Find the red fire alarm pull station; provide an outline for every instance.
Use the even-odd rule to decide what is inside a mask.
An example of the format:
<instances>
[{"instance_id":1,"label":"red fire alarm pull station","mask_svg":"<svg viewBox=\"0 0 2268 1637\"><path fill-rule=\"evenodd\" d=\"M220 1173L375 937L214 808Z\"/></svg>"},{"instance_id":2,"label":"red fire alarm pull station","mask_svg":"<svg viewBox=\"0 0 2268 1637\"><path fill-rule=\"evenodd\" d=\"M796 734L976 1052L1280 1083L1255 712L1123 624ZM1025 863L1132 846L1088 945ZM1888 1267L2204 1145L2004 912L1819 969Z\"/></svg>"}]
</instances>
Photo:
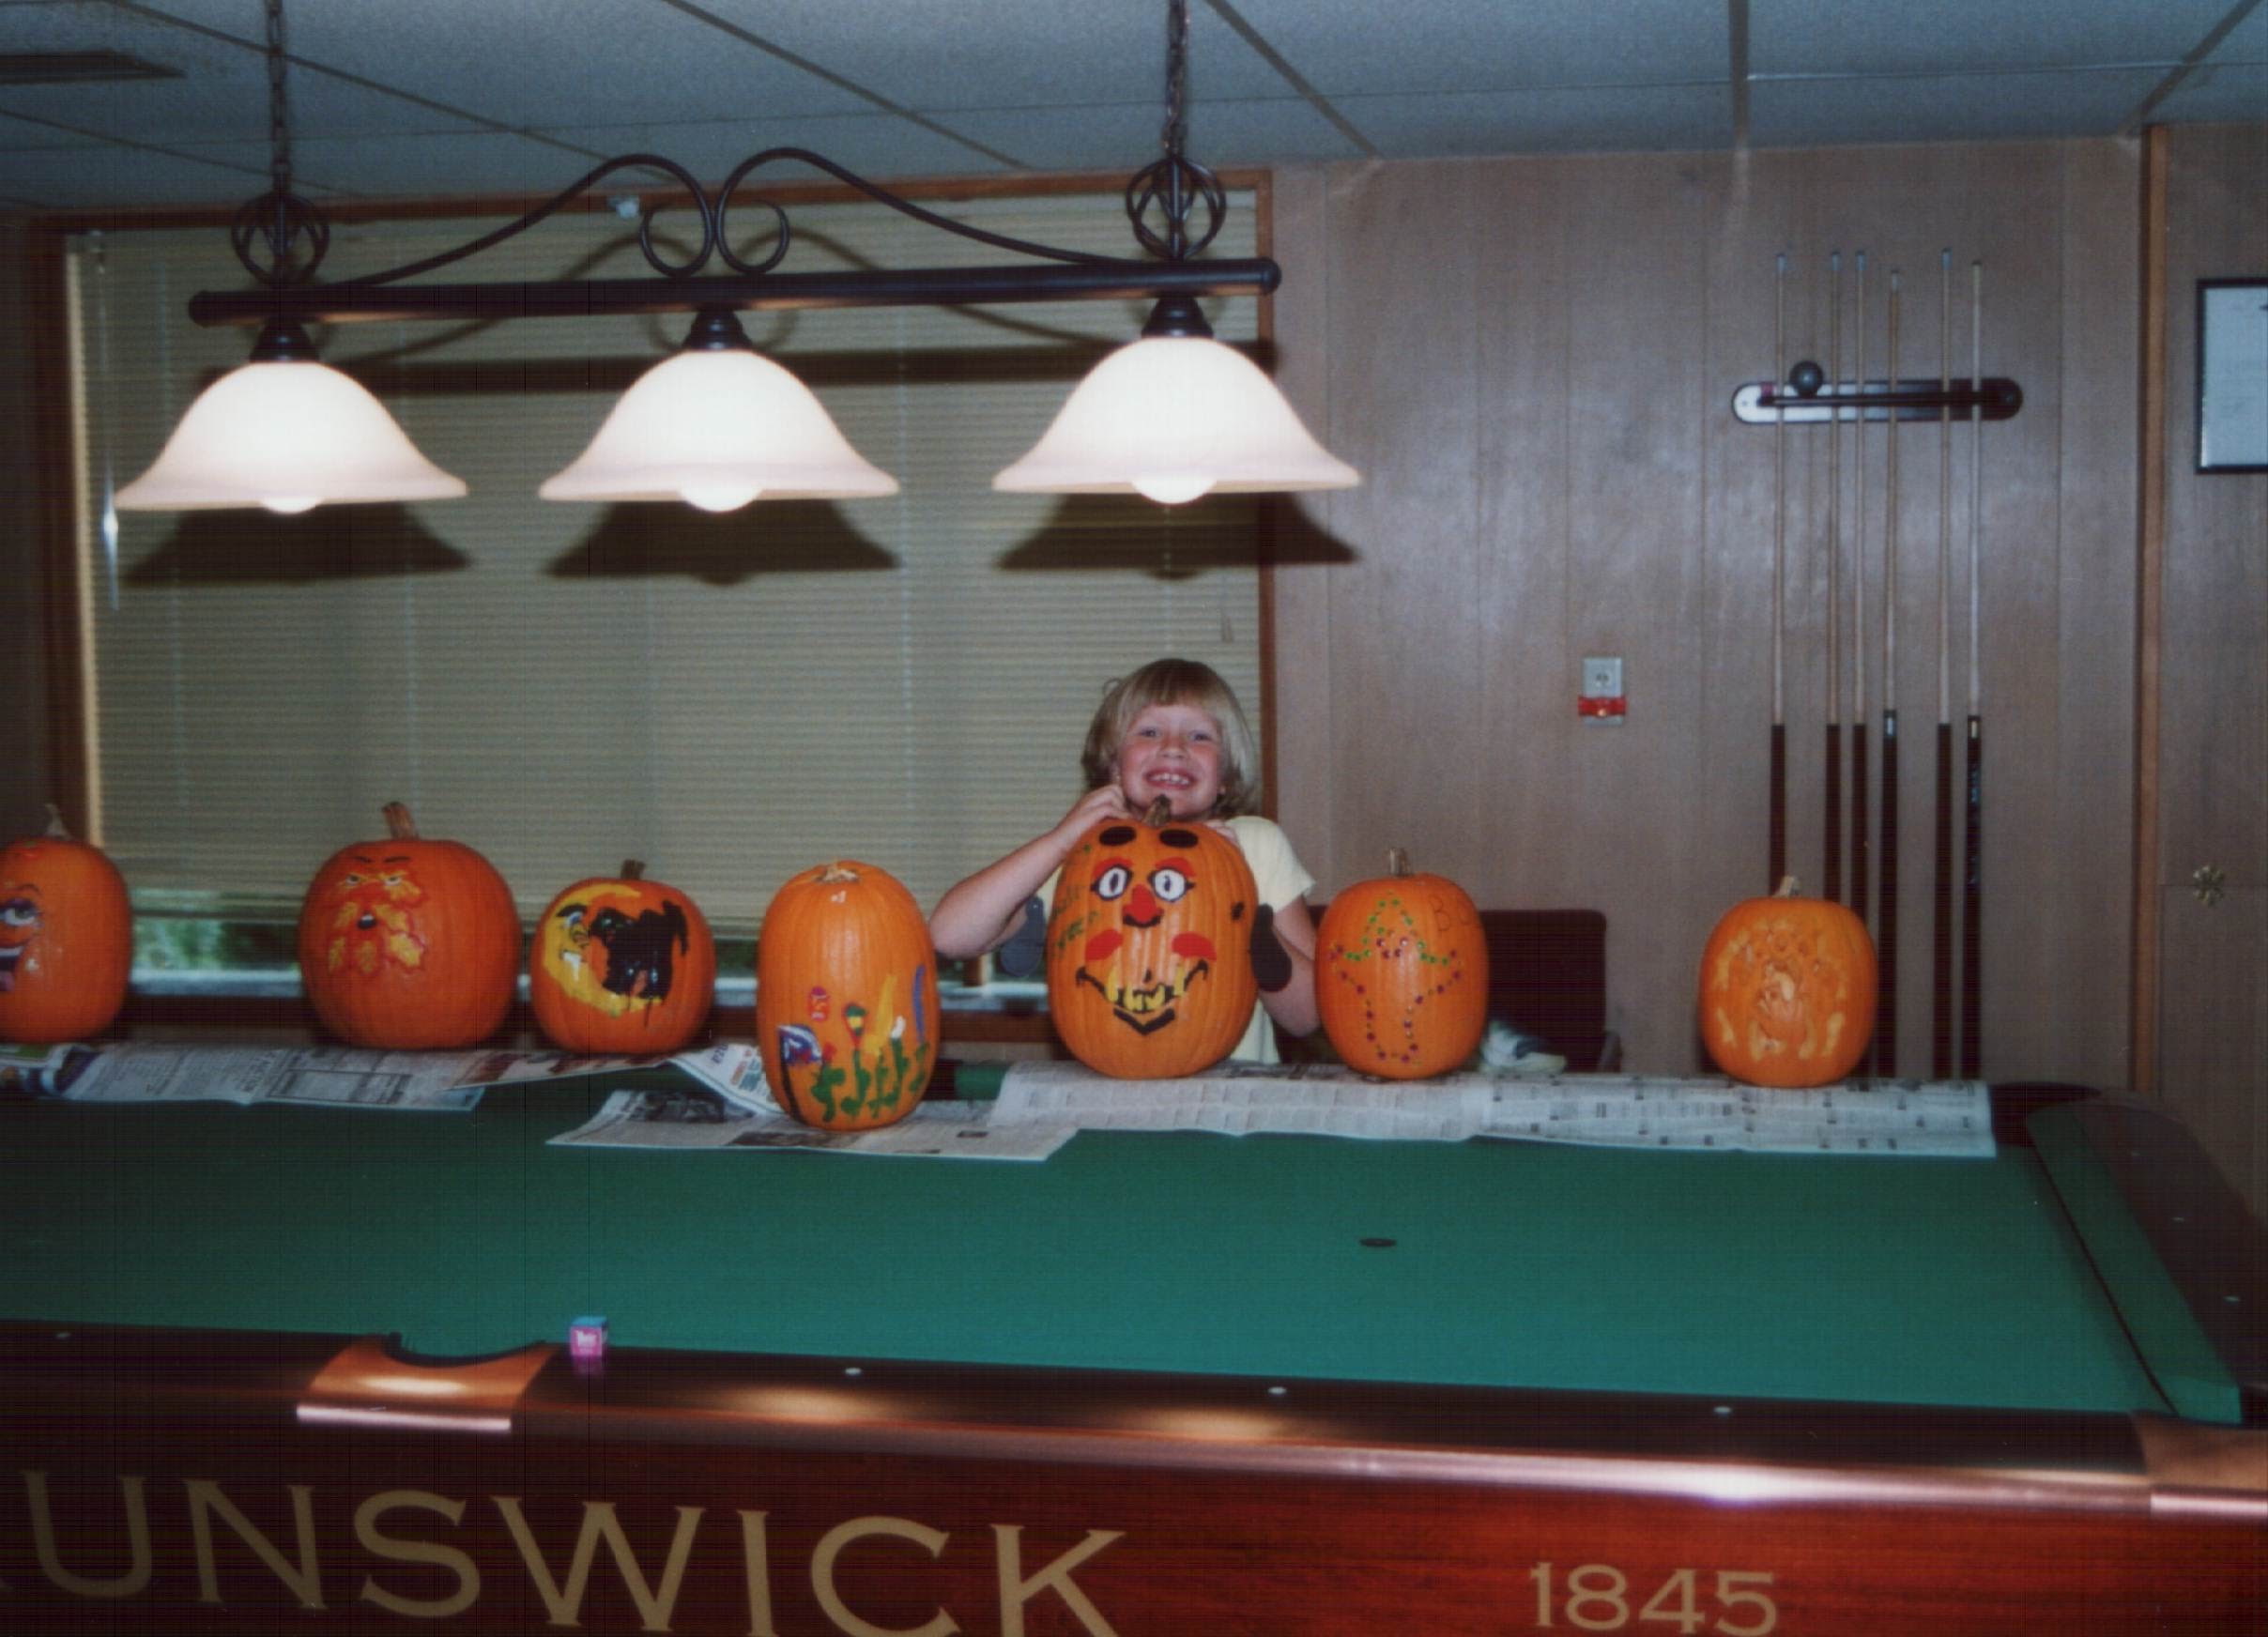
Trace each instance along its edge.
<instances>
[{"instance_id":1,"label":"red fire alarm pull station","mask_svg":"<svg viewBox=\"0 0 2268 1637\"><path fill-rule=\"evenodd\" d=\"M1583 660L1578 706L1579 714L1587 719L1619 722L1628 714L1623 681L1622 661L1619 657L1587 657Z\"/></svg>"}]
</instances>

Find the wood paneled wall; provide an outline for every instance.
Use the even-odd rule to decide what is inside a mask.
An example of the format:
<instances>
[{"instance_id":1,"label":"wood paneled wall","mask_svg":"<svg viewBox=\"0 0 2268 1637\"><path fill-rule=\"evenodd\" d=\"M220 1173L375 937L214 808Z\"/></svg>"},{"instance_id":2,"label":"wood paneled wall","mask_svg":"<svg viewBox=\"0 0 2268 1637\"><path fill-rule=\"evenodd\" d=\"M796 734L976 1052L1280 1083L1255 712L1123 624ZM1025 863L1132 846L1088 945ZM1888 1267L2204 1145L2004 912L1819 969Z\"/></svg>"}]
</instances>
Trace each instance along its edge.
<instances>
[{"instance_id":1,"label":"wood paneled wall","mask_svg":"<svg viewBox=\"0 0 2268 1637\"><path fill-rule=\"evenodd\" d=\"M0 419L12 430L0 440L0 842L44 829L44 802L58 798L51 788L47 710L46 598L48 578L42 559L42 484L35 429L41 421L35 388L35 361L53 340L42 336L40 320L29 311L37 280L25 232L0 222Z\"/></svg>"},{"instance_id":2,"label":"wood paneled wall","mask_svg":"<svg viewBox=\"0 0 2268 1637\"><path fill-rule=\"evenodd\" d=\"M2157 711L2159 755L2154 792L2158 843L2145 889L2156 894L2161 956L2155 988L2158 1090L2199 1132L2268 1217L2268 474L2197 473L2197 279L2268 276L2268 123L2255 126L2176 128L2165 133L2167 406L2165 528L2161 557L2163 623ZM2192 875L2202 865L2223 873L2222 896L2209 905L2196 892Z\"/></svg>"},{"instance_id":3,"label":"wood paneled wall","mask_svg":"<svg viewBox=\"0 0 2268 1637\"><path fill-rule=\"evenodd\" d=\"M2139 145L2109 142L1346 165L1278 174L1279 366L1295 403L1366 483L1306 504L1275 574L1280 816L1325 893L1378 869L1390 844L1464 882L1485 907L1592 906L1607 913L1612 1014L1633 1068L1682 1072L1702 1063L1692 1010L1699 948L1727 905L1766 889L1775 435L1734 420L1735 386L1773 373L1775 254L1787 252L1788 359L1828 357L1828 255L1844 252L1844 373L1855 363L1855 252L1867 252L1870 373L1884 366L1888 272L1903 269L1901 373L1937 374L1940 250L1954 253L1954 371L1968 367L1968 264L1983 260L1985 370L2021 382L2024 410L1984 434L1983 712L1986 725L1983 1070L1989 1076L2125 1082L2132 880ZM1901 947L1899 1069L1927 1069L1939 472L1936 427L1900 432ZM1823 433L1788 433L1785 489L1791 867L1814 885L1821 873L1828 471ZM1866 528L1868 710L1879 739L1886 431L1870 434ZM1954 714L1964 715L1969 440L1956 431L1952 463ZM1578 664L1585 655L1622 656L1631 705L1619 727L1577 719ZM1839 467L1845 598L1860 525L1856 445L1846 432Z\"/></svg>"}]
</instances>

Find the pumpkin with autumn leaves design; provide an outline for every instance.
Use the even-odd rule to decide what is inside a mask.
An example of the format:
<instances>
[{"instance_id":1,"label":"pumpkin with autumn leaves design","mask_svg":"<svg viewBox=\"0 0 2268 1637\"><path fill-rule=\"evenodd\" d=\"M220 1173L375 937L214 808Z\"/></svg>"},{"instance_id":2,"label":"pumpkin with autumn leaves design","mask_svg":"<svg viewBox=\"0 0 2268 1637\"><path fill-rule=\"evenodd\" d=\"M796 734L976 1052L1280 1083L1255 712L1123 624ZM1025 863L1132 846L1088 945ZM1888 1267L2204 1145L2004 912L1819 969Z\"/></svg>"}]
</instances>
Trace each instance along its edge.
<instances>
[{"instance_id":1,"label":"pumpkin with autumn leaves design","mask_svg":"<svg viewBox=\"0 0 2268 1637\"><path fill-rule=\"evenodd\" d=\"M473 849L453 841L421 838L406 805L387 805L388 836L343 848L317 870L303 902L297 939L303 987L323 1024L348 1043L376 1049L459 1048L480 1041L499 1028L513 998L521 954L520 926L512 894L500 875Z\"/></svg>"},{"instance_id":2,"label":"pumpkin with autumn leaves design","mask_svg":"<svg viewBox=\"0 0 2268 1637\"><path fill-rule=\"evenodd\" d=\"M72 838L54 806L47 834L17 841L0 851L0 1039L23 1044L50 1044L89 1038L109 1027L123 1004L132 961L132 921L128 891L119 871L100 849Z\"/></svg>"},{"instance_id":3,"label":"pumpkin with autumn leaves design","mask_svg":"<svg viewBox=\"0 0 2268 1637\"><path fill-rule=\"evenodd\" d=\"M758 949L756 1025L767 1082L781 1109L804 1124L836 1131L885 1126L910 1114L921 1100L935 1065L939 1033L935 959L925 918L910 891L884 870L856 861L838 861L799 872L780 888L764 914Z\"/></svg>"},{"instance_id":4,"label":"pumpkin with autumn leaves design","mask_svg":"<svg viewBox=\"0 0 2268 1637\"><path fill-rule=\"evenodd\" d=\"M1174 1079L1207 1068L1233 1050L1250 1021L1259 992L1249 948L1259 899L1250 869L1235 841L1203 823L1177 821L1162 811L1150 819L1110 818L1095 826L1074 845L1060 872L1047 927L1046 968L1050 1016L1065 1045L1090 1069L1122 1079Z\"/></svg>"},{"instance_id":5,"label":"pumpkin with autumn leaves design","mask_svg":"<svg viewBox=\"0 0 2268 1637\"><path fill-rule=\"evenodd\" d=\"M646 1055L673 1052L684 1046L706 1020L714 990L715 945L705 918L693 898L672 886L644 878L642 862L629 860L618 878L594 878L576 882L559 895L545 910L531 940L529 968L530 1007L544 1036L562 1049L582 1054Z\"/></svg>"},{"instance_id":6,"label":"pumpkin with autumn leaves design","mask_svg":"<svg viewBox=\"0 0 2268 1637\"><path fill-rule=\"evenodd\" d=\"M1320 1018L1341 1060L1361 1072L1394 1079L1424 1078L1454 1069L1473 1056L1486 1029L1489 971L1485 934L1472 899L1453 882L1440 876L1408 871L1406 854L1397 848L1389 852L1388 875L1352 885L1334 896L1318 926L1314 985Z\"/></svg>"},{"instance_id":7,"label":"pumpkin with autumn leaves design","mask_svg":"<svg viewBox=\"0 0 2268 1637\"><path fill-rule=\"evenodd\" d=\"M1796 881L1788 877L1774 895L1739 903L1720 920L1704 951L1700 981L1700 1023L1706 1048L1720 1069L1735 1079L1761 1086L1793 1088L1820 1086L1841 1079L1862 1060L1872 1036L1876 1013L1877 969L1874 945L1858 915L1837 903L1796 896Z\"/></svg>"}]
</instances>

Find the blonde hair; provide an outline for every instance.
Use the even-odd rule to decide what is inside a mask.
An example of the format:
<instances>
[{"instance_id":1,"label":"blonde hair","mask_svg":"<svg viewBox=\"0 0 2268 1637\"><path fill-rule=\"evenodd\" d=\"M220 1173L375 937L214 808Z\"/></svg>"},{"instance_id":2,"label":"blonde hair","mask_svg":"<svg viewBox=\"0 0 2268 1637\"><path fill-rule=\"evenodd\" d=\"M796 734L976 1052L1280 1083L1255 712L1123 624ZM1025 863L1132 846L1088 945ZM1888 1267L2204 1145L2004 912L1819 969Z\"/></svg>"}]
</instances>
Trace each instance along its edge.
<instances>
[{"instance_id":1,"label":"blonde hair","mask_svg":"<svg viewBox=\"0 0 2268 1637\"><path fill-rule=\"evenodd\" d=\"M1224 818L1253 811L1260 803L1258 746L1234 691L1220 676L1203 662L1170 658L1157 660L1109 684L1089 728L1080 758L1088 788L1100 788L1117 777L1117 758L1126 735L1142 711L1160 704L1197 707L1213 717L1221 733L1219 791L1212 814Z\"/></svg>"}]
</instances>

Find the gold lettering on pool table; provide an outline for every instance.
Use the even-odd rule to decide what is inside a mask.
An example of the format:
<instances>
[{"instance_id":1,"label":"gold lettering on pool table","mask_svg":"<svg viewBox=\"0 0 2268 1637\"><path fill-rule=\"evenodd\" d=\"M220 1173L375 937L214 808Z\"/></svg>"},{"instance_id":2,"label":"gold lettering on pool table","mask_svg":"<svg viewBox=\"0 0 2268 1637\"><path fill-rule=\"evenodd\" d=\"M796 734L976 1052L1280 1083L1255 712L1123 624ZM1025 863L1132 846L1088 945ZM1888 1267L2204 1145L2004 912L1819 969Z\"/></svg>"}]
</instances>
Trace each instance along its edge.
<instances>
[{"instance_id":1,"label":"gold lettering on pool table","mask_svg":"<svg viewBox=\"0 0 2268 1637\"><path fill-rule=\"evenodd\" d=\"M524 1515L518 1496L491 1496L513 1539L553 1625L575 1627L599 1540L604 1538L647 1631L667 1631L691 1554L695 1533L703 1508L677 1506L678 1522L658 1589L650 1586L616 1515L614 1502L587 1500L565 1585L556 1583Z\"/></svg>"},{"instance_id":2,"label":"gold lettering on pool table","mask_svg":"<svg viewBox=\"0 0 2268 1637\"><path fill-rule=\"evenodd\" d=\"M210 1519L217 1514L299 1599L303 1609L324 1609L313 1512L313 1491L309 1485L286 1485L291 1499L299 1563L296 1571L278 1548L224 1495L215 1481L192 1479L185 1484L199 1581L201 1603L222 1603Z\"/></svg>"},{"instance_id":3,"label":"gold lettering on pool table","mask_svg":"<svg viewBox=\"0 0 2268 1637\"><path fill-rule=\"evenodd\" d=\"M1560 1578L1553 1562L1533 1564L1527 1575L1536 1587L1535 1627L1540 1629L1571 1628L1589 1631L1618 1631L1633 1626L1669 1628L1687 1637L1707 1631L1727 1637L1765 1637L1776 1629L1779 1610L1764 1588L1774 1583L1770 1571L1719 1569L1714 1575L1714 1616L1701 1605L1701 1570L1680 1568L1670 1572L1633 1612L1631 1576L1615 1566L1592 1563L1576 1566Z\"/></svg>"},{"instance_id":4,"label":"gold lettering on pool table","mask_svg":"<svg viewBox=\"0 0 2268 1637\"><path fill-rule=\"evenodd\" d=\"M477 1602L482 1585L478 1567L467 1553L437 1542L401 1539L382 1534L377 1526L378 1518L387 1511L410 1508L439 1514L452 1526L460 1523L466 1504L424 1491L398 1490L372 1494L358 1507L353 1522L357 1540L373 1555L397 1562L426 1564L452 1569L459 1589L446 1599L412 1599L385 1589L372 1577L365 1577L360 1591L361 1599L406 1617L444 1618L461 1613Z\"/></svg>"},{"instance_id":5,"label":"gold lettering on pool table","mask_svg":"<svg viewBox=\"0 0 2268 1637\"><path fill-rule=\"evenodd\" d=\"M961 1628L941 1609L933 1618L918 1627L885 1628L868 1622L851 1612L835 1585L835 1561L848 1545L863 1538L878 1536L907 1539L925 1549L932 1559L941 1555L950 1536L909 1520L884 1516L868 1516L850 1520L832 1528L817 1544L810 1562L811 1585L822 1608L839 1629L852 1637L947 1637Z\"/></svg>"},{"instance_id":6,"label":"gold lettering on pool table","mask_svg":"<svg viewBox=\"0 0 2268 1637\"><path fill-rule=\"evenodd\" d=\"M38 1565L52 1583L77 1596L93 1599L116 1599L133 1596L146 1589L151 1580L153 1558L143 1477L124 1475L118 1480L124 1496L130 1566L126 1574L109 1578L84 1577L64 1568L57 1550L46 1476L42 1472L23 1472Z\"/></svg>"},{"instance_id":7,"label":"gold lettering on pool table","mask_svg":"<svg viewBox=\"0 0 2268 1637\"><path fill-rule=\"evenodd\" d=\"M1071 1570L1124 1537L1123 1532L1088 1529L1084 1541L1057 1557L1038 1573L1026 1579L1021 1573L1020 1525L995 1524L1003 1637L1024 1637L1023 1605L1041 1589L1053 1589L1094 1637L1117 1637L1111 1626L1071 1578Z\"/></svg>"}]
</instances>

